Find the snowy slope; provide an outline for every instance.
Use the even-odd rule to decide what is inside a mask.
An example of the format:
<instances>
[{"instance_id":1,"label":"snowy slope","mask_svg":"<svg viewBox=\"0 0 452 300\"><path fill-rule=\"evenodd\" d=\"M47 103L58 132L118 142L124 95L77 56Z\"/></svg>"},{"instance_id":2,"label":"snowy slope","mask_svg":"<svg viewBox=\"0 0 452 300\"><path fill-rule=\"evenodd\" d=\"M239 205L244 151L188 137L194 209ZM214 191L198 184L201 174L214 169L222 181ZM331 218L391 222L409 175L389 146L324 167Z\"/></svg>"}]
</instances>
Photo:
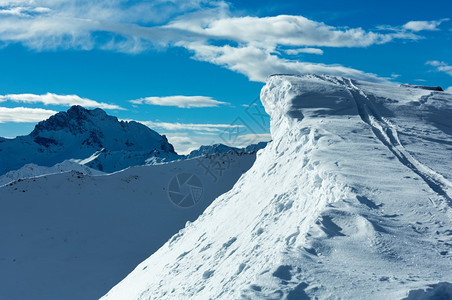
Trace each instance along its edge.
<instances>
[{"instance_id":1,"label":"snowy slope","mask_svg":"<svg viewBox=\"0 0 452 300\"><path fill-rule=\"evenodd\" d=\"M358 82L342 78L309 75L301 76L271 76L261 93L261 99L271 118L272 142L260 152L254 165L235 185L233 189L216 199L196 222L189 224L110 291L103 299L305 299L400 299L406 297L417 300L437 293L438 299L450 299L452 288L452 215L451 211L452 95L441 92L393 85ZM429 286L437 287L435 291L423 292Z\"/></svg>"},{"instance_id":2,"label":"snowy slope","mask_svg":"<svg viewBox=\"0 0 452 300\"><path fill-rule=\"evenodd\" d=\"M166 161L173 161L176 157L180 160L210 156L215 157L219 154L226 157L229 156L228 152L235 154L253 154L266 146L266 142L250 145L244 148L235 148L220 144L208 146L202 146L197 150L192 151L189 156L175 156L171 154L155 156L148 158L143 162L143 156L139 153L128 153L128 161L120 158L126 152L122 151L113 152L103 149L99 150L88 158L84 159L76 159L66 160L51 167L40 166L32 163L25 165L18 170L10 171L0 177L0 186L1 186L20 179L37 177L44 175L74 171L87 175L98 175L105 174L104 172L88 167L88 165L95 165L102 161L104 165L109 165L111 168L120 170L128 168L132 157L135 156L137 161L131 165L138 165L141 163L144 165L151 165L163 163Z\"/></svg>"},{"instance_id":3,"label":"snowy slope","mask_svg":"<svg viewBox=\"0 0 452 300\"><path fill-rule=\"evenodd\" d=\"M95 299L101 297L112 286L127 275L140 262L154 252L189 221L194 221L216 197L229 190L242 174L252 166L256 155L227 153L151 166L134 167L108 175L87 176L77 172L61 173L17 181L0 188L0 299Z\"/></svg>"},{"instance_id":4,"label":"snowy slope","mask_svg":"<svg viewBox=\"0 0 452 300\"><path fill-rule=\"evenodd\" d=\"M86 165L101 171L110 172L117 171L130 166L145 164L146 160L151 157L157 157L161 160L173 160L179 158L172 145L168 143L167 138L139 123L120 121L115 117L107 115L103 110L99 109L88 110L80 106L73 106L66 112L58 113L48 119L37 124L34 130L28 136L21 136L14 139L0 139L0 176L11 170L17 170L26 164L33 163L42 166L52 166L65 160L72 159L86 159L102 149L102 154L89 161Z\"/></svg>"},{"instance_id":5,"label":"snowy slope","mask_svg":"<svg viewBox=\"0 0 452 300\"><path fill-rule=\"evenodd\" d=\"M86 175L100 175L105 173L99 171L69 160L66 160L51 167L47 167L39 166L35 164L28 164L24 166L18 170L8 172L4 175L0 176L0 186L7 184L18 179L31 178L39 176L57 173L62 173L72 171L76 171Z\"/></svg>"}]
</instances>

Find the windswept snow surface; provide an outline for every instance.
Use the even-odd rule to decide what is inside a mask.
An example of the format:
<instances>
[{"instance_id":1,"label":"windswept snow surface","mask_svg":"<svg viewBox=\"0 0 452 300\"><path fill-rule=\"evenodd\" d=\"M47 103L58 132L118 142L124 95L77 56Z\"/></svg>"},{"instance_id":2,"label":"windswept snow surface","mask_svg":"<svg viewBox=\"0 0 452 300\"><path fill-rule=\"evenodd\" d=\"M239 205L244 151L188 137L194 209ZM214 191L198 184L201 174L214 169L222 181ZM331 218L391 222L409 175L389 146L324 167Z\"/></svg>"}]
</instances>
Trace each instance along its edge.
<instances>
[{"instance_id":1,"label":"windswept snow surface","mask_svg":"<svg viewBox=\"0 0 452 300\"><path fill-rule=\"evenodd\" d=\"M448 299L452 280L452 216L451 212L452 146L452 95L441 92L393 85L368 83L333 77L309 75L300 76L270 76L261 93L261 99L271 118L272 142L260 152L254 165L235 185L233 189L216 199L196 222L189 224L110 291L103 299L402 299L425 299L432 295Z\"/></svg>"},{"instance_id":2,"label":"windswept snow surface","mask_svg":"<svg viewBox=\"0 0 452 300\"><path fill-rule=\"evenodd\" d=\"M85 175L100 175L105 173L100 171L92 169L88 167L73 161L67 160L50 167L39 166L35 164L28 164L24 166L18 170L8 172L4 175L0 176L0 186L7 184L18 179L31 178L39 176L57 173L62 173L66 172L75 171L79 172Z\"/></svg>"},{"instance_id":3,"label":"windswept snow surface","mask_svg":"<svg viewBox=\"0 0 452 300\"><path fill-rule=\"evenodd\" d=\"M15 181L0 188L0 299L14 300L33 299L97 299L107 292L111 287L131 272L136 265L158 249L173 235L186 225L186 221L194 221L214 199L231 188L241 175L251 167L257 154L227 153L151 166L134 167L112 174L97 176L88 176L74 171Z\"/></svg>"}]
</instances>

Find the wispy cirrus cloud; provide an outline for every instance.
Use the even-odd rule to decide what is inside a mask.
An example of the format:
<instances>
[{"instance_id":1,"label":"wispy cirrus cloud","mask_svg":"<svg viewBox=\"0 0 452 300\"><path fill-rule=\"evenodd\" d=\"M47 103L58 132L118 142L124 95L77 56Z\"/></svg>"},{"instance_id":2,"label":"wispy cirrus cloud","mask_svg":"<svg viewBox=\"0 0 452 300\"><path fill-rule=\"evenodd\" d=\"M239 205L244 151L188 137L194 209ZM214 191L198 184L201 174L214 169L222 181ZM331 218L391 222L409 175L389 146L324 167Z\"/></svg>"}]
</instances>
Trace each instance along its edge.
<instances>
[{"instance_id":1,"label":"wispy cirrus cloud","mask_svg":"<svg viewBox=\"0 0 452 300\"><path fill-rule=\"evenodd\" d=\"M135 53L148 50L151 46L160 46L168 43L167 32L156 27L166 23L177 16L184 13L206 9L216 5L214 1L195 0L149 1L134 1L112 0L108 1L96 0L92 1L88 0L73 1L69 0L49 0L15 1L6 0L0 2L0 39L4 44L13 43L21 43L28 47L39 50L65 48L71 48L87 50L97 48L124 52Z\"/></svg>"},{"instance_id":2,"label":"wispy cirrus cloud","mask_svg":"<svg viewBox=\"0 0 452 300\"><path fill-rule=\"evenodd\" d=\"M222 132L227 132L231 130L242 130L245 125L235 124L220 124L198 123L161 122L159 121L137 121L162 134L165 134L168 138L169 142L173 145L178 153L183 154L187 154L203 145L210 145L216 143L226 143L221 137ZM237 143L229 146L247 146L250 139L238 139ZM128 122L132 120L124 120Z\"/></svg>"},{"instance_id":3,"label":"wispy cirrus cloud","mask_svg":"<svg viewBox=\"0 0 452 300\"><path fill-rule=\"evenodd\" d=\"M8 7L1 9L0 10L0 15L6 16L9 15L15 16L26 17L35 14L41 14L46 13L52 11L48 8L44 7L28 7L18 6L14 6L12 7Z\"/></svg>"},{"instance_id":4,"label":"wispy cirrus cloud","mask_svg":"<svg viewBox=\"0 0 452 300\"><path fill-rule=\"evenodd\" d=\"M137 121L151 128L157 128L165 130L176 131L184 130L197 131L205 132L210 133L217 133L227 129L236 128L241 128L245 126L241 125L221 124L197 123L185 123L173 122L175 123L167 122L143 121Z\"/></svg>"},{"instance_id":5,"label":"wispy cirrus cloud","mask_svg":"<svg viewBox=\"0 0 452 300\"><path fill-rule=\"evenodd\" d=\"M396 40L415 40L422 37L416 33L423 30L433 30L446 20L434 21L412 21L386 32L366 30L362 28L335 27L300 16L282 15L270 17L234 16L227 3L223 1L184 0L160 1L137 1L129 2L120 0L102 1L37 0L31 1L6 1L2 2L0 9L0 42L4 44L13 43L21 43L31 48L40 50L62 48L91 49L95 48L122 52L137 53L155 48L168 47L183 47L193 53L193 58L215 64L246 75L252 81L264 81L269 74L286 72L297 73L323 73L369 80L380 80L377 76L339 65L327 65L303 61L282 55L278 50L282 47L295 48L285 53L291 55L300 53L323 54L321 47L368 47ZM217 41L221 41L222 46L218 46Z\"/></svg>"},{"instance_id":6,"label":"wispy cirrus cloud","mask_svg":"<svg viewBox=\"0 0 452 300\"><path fill-rule=\"evenodd\" d=\"M323 55L323 50L318 48L300 48L298 49L291 49L285 50L285 54L286 53L290 55L297 55L301 53Z\"/></svg>"},{"instance_id":7,"label":"wispy cirrus cloud","mask_svg":"<svg viewBox=\"0 0 452 300\"><path fill-rule=\"evenodd\" d=\"M348 68L340 65L329 65L325 64L304 62L282 58L275 54L258 47L252 46L233 47L229 45L223 46L219 46L207 45L203 43L189 43L184 46L188 49L194 51L194 58L201 61L205 61L222 66L247 76L250 80L264 82L269 75L277 73L289 73L293 74L314 73L327 74L337 76L345 76L372 81L382 81L376 75L363 72L352 68Z\"/></svg>"},{"instance_id":8,"label":"wispy cirrus cloud","mask_svg":"<svg viewBox=\"0 0 452 300\"><path fill-rule=\"evenodd\" d=\"M279 55L278 47L303 47L309 49L299 51L320 54L324 51L313 47L368 47L372 45L383 44L397 39L408 40L415 40L422 38L414 33L401 30L393 30L387 33L367 31L361 28L337 28L299 16L282 15L273 17L230 17L228 10L216 13L224 17L220 18L208 14L195 18L189 15L171 22L162 28L178 29L196 35L196 39L184 39L177 41L175 45L183 47L193 52L195 59L212 63L246 75L251 81L265 81L267 76L276 73L318 73L356 78L374 81L382 81L375 75L339 65L328 65L292 59ZM221 46L211 43L212 40L227 40L231 42ZM291 55L295 50L288 50Z\"/></svg>"},{"instance_id":9,"label":"wispy cirrus cloud","mask_svg":"<svg viewBox=\"0 0 452 300\"><path fill-rule=\"evenodd\" d=\"M166 132L164 133L168 138L169 142L175 147L177 153L182 154L188 154L192 151L198 149L202 145L210 145L220 143L226 143L217 135L198 135L190 133L178 132ZM256 143L260 141L270 141L271 139L270 134L255 134L251 135L243 135L238 138L235 143L227 145L240 148L248 146L253 143Z\"/></svg>"},{"instance_id":10,"label":"wispy cirrus cloud","mask_svg":"<svg viewBox=\"0 0 452 300\"><path fill-rule=\"evenodd\" d=\"M167 137L169 142L173 145L177 153L185 155L190 153L192 151L198 149L202 145L206 145L212 142L212 138L207 138L204 136L195 135L186 133L177 133L171 132L169 133L164 133Z\"/></svg>"},{"instance_id":11,"label":"wispy cirrus cloud","mask_svg":"<svg viewBox=\"0 0 452 300\"><path fill-rule=\"evenodd\" d=\"M202 20L194 20L190 17L172 22L163 28L173 28L195 33L207 38L224 39L240 42L267 48L272 48L276 45L299 46L354 47L366 47L375 44L383 44L397 38L408 39L416 39L415 35L408 33L379 33L366 31L361 28L357 28L341 29L308 19L302 16L283 15L272 17L227 17L219 19L214 18Z\"/></svg>"},{"instance_id":12,"label":"wispy cirrus cloud","mask_svg":"<svg viewBox=\"0 0 452 300\"><path fill-rule=\"evenodd\" d=\"M229 103L216 100L210 97L204 96L191 96L175 95L177 96L155 97L147 97L129 101L134 104L145 104L163 106L172 106L182 108L196 108L213 107L217 107L220 105L225 105L229 104Z\"/></svg>"},{"instance_id":13,"label":"wispy cirrus cloud","mask_svg":"<svg viewBox=\"0 0 452 300\"><path fill-rule=\"evenodd\" d=\"M41 121L48 118L53 115L57 113L56 111L37 108L15 107L14 108L0 107L0 123L8 122L23 123L32 123Z\"/></svg>"},{"instance_id":14,"label":"wispy cirrus cloud","mask_svg":"<svg viewBox=\"0 0 452 300\"><path fill-rule=\"evenodd\" d=\"M410 30L415 32L424 31L435 31L440 29L438 28L442 23L451 20L448 18L444 18L439 20L425 21L410 21L403 25L403 29Z\"/></svg>"},{"instance_id":15,"label":"wispy cirrus cloud","mask_svg":"<svg viewBox=\"0 0 452 300\"><path fill-rule=\"evenodd\" d=\"M25 94L14 94L0 95L0 102L10 101L14 102L25 103L38 103L46 105L57 105L66 106L79 105L90 108L116 109L123 110L123 108L117 105L113 104L109 104L92 100L87 98L83 98L79 96L75 95L60 95L52 93L41 94L41 95L27 93Z\"/></svg>"},{"instance_id":16,"label":"wispy cirrus cloud","mask_svg":"<svg viewBox=\"0 0 452 300\"><path fill-rule=\"evenodd\" d=\"M427 61L426 64L429 65L436 67L437 71L443 72L451 76L452 76L452 66L442 61L434 60L432 61Z\"/></svg>"}]
</instances>

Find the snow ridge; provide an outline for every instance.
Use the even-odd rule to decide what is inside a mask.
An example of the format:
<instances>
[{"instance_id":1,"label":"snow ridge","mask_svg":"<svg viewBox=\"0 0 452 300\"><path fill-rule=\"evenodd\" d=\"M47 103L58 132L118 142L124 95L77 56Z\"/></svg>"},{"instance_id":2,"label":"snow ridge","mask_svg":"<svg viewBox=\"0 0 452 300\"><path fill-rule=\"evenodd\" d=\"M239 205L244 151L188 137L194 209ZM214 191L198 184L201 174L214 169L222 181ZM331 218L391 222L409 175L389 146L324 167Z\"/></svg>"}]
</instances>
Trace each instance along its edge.
<instances>
[{"instance_id":1,"label":"snow ridge","mask_svg":"<svg viewBox=\"0 0 452 300\"><path fill-rule=\"evenodd\" d=\"M51 167L47 167L39 166L35 164L28 164L24 166L18 170L8 172L4 175L0 176L0 186L5 185L9 183L20 179L31 178L44 175L74 171L78 172L85 175L100 175L105 173L100 171L92 169L76 162L70 161L62 161L64 162L55 165Z\"/></svg>"},{"instance_id":2,"label":"snow ridge","mask_svg":"<svg viewBox=\"0 0 452 300\"><path fill-rule=\"evenodd\" d=\"M450 153L449 145L452 141L450 114L452 110L450 95L428 90L348 80L343 78L311 75L301 76L278 75L269 78L261 93L261 100L271 117L272 141L258 155L254 166L239 179L232 190L216 199L196 222L190 223L105 295L103 299L330 299L398 299L416 294L419 290L438 285L437 291L447 291L452 281L452 233L452 211L446 200L450 195L448 180L452 177L451 169L443 166Z\"/></svg>"}]
</instances>

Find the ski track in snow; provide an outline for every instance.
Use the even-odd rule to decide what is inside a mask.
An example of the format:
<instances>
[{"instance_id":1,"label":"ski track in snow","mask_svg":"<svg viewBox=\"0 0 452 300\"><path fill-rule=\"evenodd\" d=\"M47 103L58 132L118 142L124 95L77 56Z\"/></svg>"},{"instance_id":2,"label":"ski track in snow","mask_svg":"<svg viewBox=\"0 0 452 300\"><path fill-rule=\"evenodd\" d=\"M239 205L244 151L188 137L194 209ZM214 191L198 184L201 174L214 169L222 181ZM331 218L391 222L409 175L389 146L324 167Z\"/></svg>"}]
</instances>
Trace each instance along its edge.
<instances>
[{"instance_id":1,"label":"ski track in snow","mask_svg":"<svg viewBox=\"0 0 452 300\"><path fill-rule=\"evenodd\" d=\"M372 105L372 101L368 98L372 96L367 95L363 90L357 87L351 79L342 79L344 83L348 88L354 99L361 119L366 123L371 126L372 130L377 138L396 156L401 163L410 169L421 177L433 191L444 197L450 206L452 206L452 183L439 174L432 170L415 159L411 155L403 146L399 140L396 128L387 120L380 116L376 108Z\"/></svg>"}]
</instances>

